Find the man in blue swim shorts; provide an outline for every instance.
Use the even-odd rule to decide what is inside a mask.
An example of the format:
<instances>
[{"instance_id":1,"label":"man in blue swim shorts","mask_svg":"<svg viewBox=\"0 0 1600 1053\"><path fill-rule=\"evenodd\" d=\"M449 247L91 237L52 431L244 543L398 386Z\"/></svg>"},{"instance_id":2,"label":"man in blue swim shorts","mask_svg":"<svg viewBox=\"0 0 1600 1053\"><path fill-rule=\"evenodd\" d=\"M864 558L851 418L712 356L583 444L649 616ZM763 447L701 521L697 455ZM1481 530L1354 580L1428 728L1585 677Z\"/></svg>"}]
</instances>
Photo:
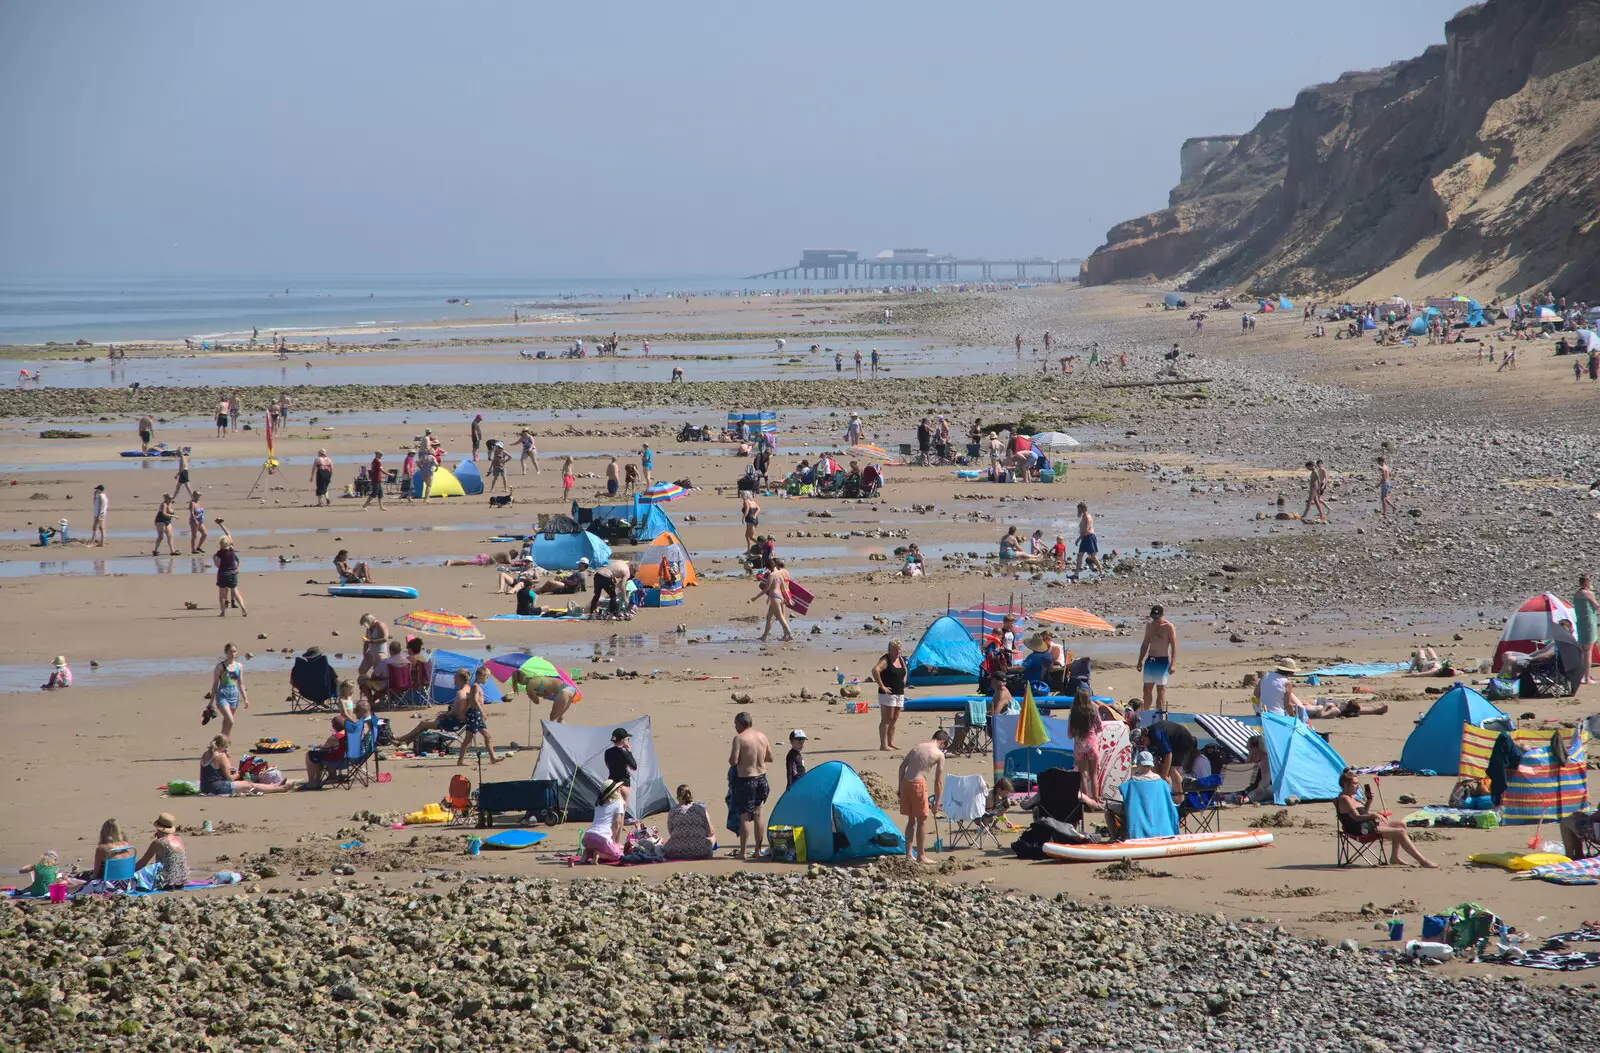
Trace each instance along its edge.
<instances>
[{"instance_id":1,"label":"man in blue swim shorts","mask_svg":"<svg viewBox=\"0 0 1600 1053\"><path fill-rule=\"evenodd\" d=\"M1164 617L1164 607L1155 604L1151 609L1136 663L1142 672L1143 688L1143 710L1151 709L1153 695L1155 707L1164 718L1167 709L1166 688L1170 674L1175 668L1177 646L1175 626Z\"/></svg>"}]
</instances>

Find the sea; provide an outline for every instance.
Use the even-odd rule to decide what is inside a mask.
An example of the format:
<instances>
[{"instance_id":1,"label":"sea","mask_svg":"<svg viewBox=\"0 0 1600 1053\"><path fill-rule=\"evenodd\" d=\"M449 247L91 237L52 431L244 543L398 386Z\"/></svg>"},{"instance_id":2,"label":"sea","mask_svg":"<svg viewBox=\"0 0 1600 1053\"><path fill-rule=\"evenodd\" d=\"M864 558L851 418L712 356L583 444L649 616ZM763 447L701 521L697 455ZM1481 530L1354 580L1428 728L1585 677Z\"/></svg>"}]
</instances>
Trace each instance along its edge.
<instances>
[{"instance_id":1,"label":"sea","mask_svg":"<svg viewBox=\"0 0 1600 1053\"><path fill-rule=\"evenodd\" d=\"M479 321L510 316L513 310L535 313L559 313L564 306L588 302L701 295L761 295L799 289L798 283L763 283L732 277L614 278L532 278L508 276L345 276L258 278L71 279L0 279L0 345L88 342L98 344L160 340L247 340L257 328L264 343L276 332L292 340L296 333L328 329ZM829 288L871 288L872 284L835 282Z\"/></svg>"}]
</instances>

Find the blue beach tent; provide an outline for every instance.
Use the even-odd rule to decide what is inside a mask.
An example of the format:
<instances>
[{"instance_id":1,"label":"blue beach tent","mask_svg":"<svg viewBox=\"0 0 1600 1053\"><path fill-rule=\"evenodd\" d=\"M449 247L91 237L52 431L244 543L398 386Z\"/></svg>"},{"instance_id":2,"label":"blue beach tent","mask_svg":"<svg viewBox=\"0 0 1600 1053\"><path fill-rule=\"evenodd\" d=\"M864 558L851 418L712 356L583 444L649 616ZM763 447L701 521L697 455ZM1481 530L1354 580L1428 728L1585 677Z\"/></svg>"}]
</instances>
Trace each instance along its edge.
<instances>
[{"instance_id":1,"label":"blue beach tent","mask_svg":"<svg viewBox=\"0 0 1600 1053\"><path fill-rule=\"evenodd\" d=\"M464 493L469 496L482 494L484 490L483 478L477 466L470 460L462 460L455 469L454 474Z\"/></svg>"},{"instance_id":2,"label":"blue beach tent","mask_svg":"<svg viewBox=\"0 0 1600 1053\"><path fill-rule=\"evenodd\" d=\"M591 532L612 541L635 544L646 544L664 532L678 533L677 528L661 505L643 503L635 496L629 503L583 508L574 500L571 512L574 521Z\"/></svg>"},{"instance_id":3,"label":"blue beach tent","mask_svg":"<svg viewBox=\"0 0 1600 1053\"><path fill-rule=\"evenodd\" d=\"M924 633L911 656L908 667L908 685L925 686L976 683L983 654L964 624L950 613L936 619Z\"/></svg>"},{"instance_id":4,"label":"blue beach tent","mask_svg":"<svg viewBox=\"0 0 1600 1053\"><path fill-rule=\"evenodd\" d=\"M1294 309L1295 305L1288 297L1282 296L1279 300L1277 306L1279 310L1290 310Z\"/></svg>"},{"instance_id":5,"label":"blue beach tent","mask_svg":"<svg viewBox=\"0 0 1600 1053\"><path fill-rule=\"evenodd\" d=\"M580 558L588 558L592 567L598 568L611 558L611 548L602 538L585 531L571 534L540 534L533 537L531 553L535 563L542 568L568 571L576 569Z\"/></svg>"},{"instance_id":6,"label":"blue beach tent","mask_svg":"<svg viewBox=\"0 0 1600 1053\"><path fill-rule=\"evenodd\" d=\"M769 825L804 828L807 861L837 862L886 855L899 855L905 852L904 837L893 819L877 806L856 772L842 761L828 761L809 771L789 788L770 812Z\"/></svg>"},{"instance_id":7,"label":"blue beach tent","mask_svg":"<svg viewBox=\"0 0 1600 1053\"><path fill-rule=\"evenodd\" d=\"M1285 805L1291 797L1301 801L1332 800L1340 795L1339 779L1346 766L1340 755L1305 722L1279 714L1264 711L1261 715L1261 734L1269 760L1274 804Z\"/></svg>"},{"instance_id":8,"label":"blue beach tent","mask_svg":"<svg viewBox=\"0 0 1600 1053\"><path fill-rule=\"evenodd\" d=\"M1400 758L1402 767L1414 772L1429 771L1442 775L1458 775L1463 727L1468 724L1481 728L1495 727L1509 732L1514 726L1510 717L1479 693L1466 685L1457 683L1438 698L1419 720L1403 746Z\"/></svg>"},{"instance_id":9,"label":"blue beach tent","mask_svg":"<svg viewBox=\"0 0 1600 1053\"><path fill-rule=\"evenodd\" d=\"M455 693L454 675L457 669L465 669L472 674L483 662L478 658L447 651L439 650L432 654L433 678L430 692L433 703L446 704L453 700ZM485 702L501 702L504 698L499 684L491 677L482 684Z\"/></svg>"},{"instance_id":10,"label":"blue beach tent","mask_svg":"<svg viewBox=\"0 0 1600 1053\"><path fill-rule=\"evenodd\" d=\"M1365 331L1376 330L1378 327L1376 321L1369 315L1363 315L1361 323L1361 328Z\"/></svg>"}]
</instances>

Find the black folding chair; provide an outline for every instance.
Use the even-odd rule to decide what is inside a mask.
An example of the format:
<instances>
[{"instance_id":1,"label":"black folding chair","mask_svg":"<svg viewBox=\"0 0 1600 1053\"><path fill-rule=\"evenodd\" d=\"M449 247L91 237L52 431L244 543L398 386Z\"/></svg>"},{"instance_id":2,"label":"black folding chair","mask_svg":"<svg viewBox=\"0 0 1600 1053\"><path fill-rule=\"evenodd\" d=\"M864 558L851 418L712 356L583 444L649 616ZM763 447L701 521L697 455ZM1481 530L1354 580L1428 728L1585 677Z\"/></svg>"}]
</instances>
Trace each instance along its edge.
<instances>
[{"instance_id":1,"label":"black folding chair","mask_svg":"<svg viewBox=\"0 0 1600 1053\"><path fill-rule=\"evenodd\" d=\"M1082 779L1081 772L1055 767L1039 773L1037 785L1038 799L1035 809L1035 817L1047 817L1080 828L1083 820L1083 808L1080 798Z\"/></svg>"},{"instance_id":2,"label":"black folding chair","mask_svg":"<svg viewBox=\"0 0 1600 1053\"><path fill-rule=\"evenodd\" d=\"M303 655L296 658L290 676L291 691L286 700L292 712L332 711L335 707L337 695L337 676L328 657L317 648L312 647Z\"/></svg>"}]
</instances>

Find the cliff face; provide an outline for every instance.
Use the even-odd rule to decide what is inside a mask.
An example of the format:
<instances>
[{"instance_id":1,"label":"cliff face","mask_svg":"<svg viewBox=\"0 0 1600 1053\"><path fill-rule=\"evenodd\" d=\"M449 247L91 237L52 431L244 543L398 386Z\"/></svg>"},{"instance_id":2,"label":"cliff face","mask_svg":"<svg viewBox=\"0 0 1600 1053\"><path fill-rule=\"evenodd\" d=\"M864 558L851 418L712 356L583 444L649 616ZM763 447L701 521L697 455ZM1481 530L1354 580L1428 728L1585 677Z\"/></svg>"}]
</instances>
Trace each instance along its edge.
<instances>
[{"instance_id":1,"label":"cliff face","mask_svg":"<svg viewBox=\"0 0 1600 1053\"><path fill-rule=\"evenodd\" d=\"M1600 292L1600 42L1600 0L1490 0L1458 13L1446 26L1446 44L1382 70L1351 74L1301 92L1290 109L1273 111L1231 148L1179 183L1164 210L1115 226L1081 270L1086 285L1145 277L1178 278L1195 287L1245 286L1258 293L1346 288L1382 271L1398 288L1439 282L1508 295L1547 283L1578 294Z\"/></svg>"}]
</instances>

